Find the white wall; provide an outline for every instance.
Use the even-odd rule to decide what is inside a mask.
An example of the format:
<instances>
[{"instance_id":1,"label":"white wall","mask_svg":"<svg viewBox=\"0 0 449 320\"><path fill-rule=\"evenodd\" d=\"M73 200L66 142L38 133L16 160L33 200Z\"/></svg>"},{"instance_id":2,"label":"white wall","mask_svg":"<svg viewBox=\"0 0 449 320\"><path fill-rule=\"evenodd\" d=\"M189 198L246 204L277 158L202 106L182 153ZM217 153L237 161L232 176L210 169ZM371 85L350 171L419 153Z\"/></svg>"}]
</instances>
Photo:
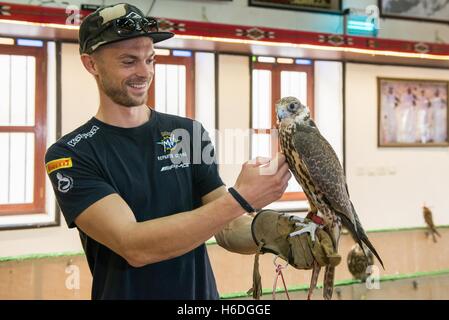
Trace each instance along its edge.
<instances>
[{"instance_id":1,"label":"white wall","mask_svg":"<svg viewBox=\"0 0 449 320\"><path fill-rule=\"evenodd\" d=\"M69 133L87 121L96 114L99 103L98 91L96 83L93 77L85 69L81 62L77 44L71 44L67 43L62 45L61 52L62 61L61 62L62 74L61 78L62 110L62 135Z\"/></svg>"},{"instance_id":2,"label":"white wall","mask_svg":"<svg viewBox=\"0 0 449 320\"><path fill-rule=\"evenodd\" d=\"M230 24L262 26L285 29L332 33L343 33L342 17L337 15L265 8L253 7L248 7L248 0L234 0L230 2L225 1L189 0L156 0L156 1L149 15L168 18ZM396 19L381 19L379 37L419 41L434 42L438 32L438 37L449 43L449 25L440 23L418 22ZM343 8L347 7L362 9L369 5L377 5L378 0L343 0ZM120 1L110 0L65 0L71 4L114 4ZM137 6L146 13L150 8L152 1L144 0L130 0L126 1ZM14 0L7 2L29 4L30 0ZM30 4L39 4L39 0L32 0ZM58 5L48 4L52 6Z\"/></svg>"},{"instance_id":3,"label":"white wall","mask_svg":"<svg viewBox=\"0 0 449 320\"><path fill-rule=\"evenodd\" d=\"M355 64L348 64L346 76L346 150L347 172L349 191L355 207L366 229L424 226L424 222L422 216L421 207L424 202L433 208L435 224L449 224L449 202L446 197L449 189L449 148L377 148L377 77L432 79L449 80L449 70Z\"/></svg>"},{"instance_id":4,"label":"white wall","mask_svg":"<svg viewBox=\"0 0 449 320\"><path fill-rule=\"evenodd\" d=\"M214 141L215 117L215 55L212 53L196 52L195 57L195 119L202 123L205 128L210 134L212 140Z\"/></svg>"},{"instance_id":5,"label":"white wall","mask_svg":"<svg viewBox=\"0 0 449 320\"><path fill-rule=\"evenodd\" d=\"M219 83L218 94L219 104L218 119L219 123L218 128L220 135L217 140L218 148L218 152L219 168L221 176L226 185L233 186L240 171L242 163L249 159L249 136L250 102L250 84L249 57L245 56L231 55L219 55Z\"/></svg>"},{"instance_id":6,"label":"white wall","mask_svg":"<svg viewBox=\"0 0 449 320\"><path fill-rule=\"evenodd\" d=\"M342 62L320 61L316 61L314 66L315 106L315 121L322 135L327 139L334 149L341 162L343 161L343 95L342 88L343 84L342 73Z\"/></svg>"}]
</instances>

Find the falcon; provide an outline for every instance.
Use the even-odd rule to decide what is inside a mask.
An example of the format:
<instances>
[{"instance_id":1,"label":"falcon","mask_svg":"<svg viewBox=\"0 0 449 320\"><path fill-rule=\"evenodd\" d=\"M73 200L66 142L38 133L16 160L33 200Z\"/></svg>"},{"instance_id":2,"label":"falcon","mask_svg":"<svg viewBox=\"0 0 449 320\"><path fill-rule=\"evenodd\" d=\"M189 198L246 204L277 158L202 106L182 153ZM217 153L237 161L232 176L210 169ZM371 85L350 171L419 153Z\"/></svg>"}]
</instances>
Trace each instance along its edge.
<instances>
[{"instance_id":1,"label":"falcon","mask_svg":"<svg viewBox=\"0 0 449 320\"><path fill-rule=\"evenodd\" d=\"M337 252L342 225L349 230L354 239L363 249L363 243L373 252L383 267L383 263L379 255L369 240L360 222L350 198L345 176L341 165L335 152L329 143L320 133L315 123L311 118L309 109L294 97L284 97L276 103L277 122L281 149L285 156L290 169L303 190L309 202L310 210L307 216L308 220L297 222L304 228L289 235L294 236L307 232L311 234L312 242L316 228L321 227L330 234L334 246ZM327 266L325 270L323 295L325 299L332 299L335 270L334 266ZM309 300L315 288L321 267L316 262L313 267L311 283L308 294Z\"/></svg>"},{"instance_id":2,"label":"falcon","mask_svg":"<svg viewBox=\"0 0 449 320\"><path fill-rule=\"evenodd\" d=\"M435 234L441 237L440 233L437 230L434 224L431 210L426 206L423 206L423 213L424 219L429 229L428 234L432 235L433 241L434 242L436 243L437 242Z\"/></svg>"},{"instance_id":3,"label":"falcon","mask_svg":"<svg viewBox=\"0 0 449 320\"><path fill-rule=\"evenodd\" d=\"M351 249L348 254L347 259L347 263L348 269L355 279L362 280L360 281L365 282L368 276L367 269L369 266L373 265L374 261L374 257L372 253L367 249L363 250L362 249L359 244L355 244ZM365 255L365 253L366 252L369 254Z\"/></svg>"}]
</instances>

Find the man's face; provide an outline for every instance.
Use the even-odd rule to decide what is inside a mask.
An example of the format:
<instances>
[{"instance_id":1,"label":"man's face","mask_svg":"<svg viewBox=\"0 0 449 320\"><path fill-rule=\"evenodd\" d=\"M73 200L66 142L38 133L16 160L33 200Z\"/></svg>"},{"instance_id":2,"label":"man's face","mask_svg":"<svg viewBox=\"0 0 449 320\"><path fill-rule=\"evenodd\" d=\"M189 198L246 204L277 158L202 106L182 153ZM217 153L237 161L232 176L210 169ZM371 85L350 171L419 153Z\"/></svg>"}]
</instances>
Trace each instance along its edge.
<instances>
[{"instance_id":1,"label":"man's face","mask_svg":"<svg viewBox=\"0 0 449 320\"><path fill-rule=\"evenodd\" d=\"M109 44L99 48L92 55L98 66L98 73L97 78L100 89L112 100L116 103L123 106L128 107L140 106L147 102L148 91L154 75L154 59L155 53L152 39L148 37L138 37Z\"/></svg>"}]
</instances>

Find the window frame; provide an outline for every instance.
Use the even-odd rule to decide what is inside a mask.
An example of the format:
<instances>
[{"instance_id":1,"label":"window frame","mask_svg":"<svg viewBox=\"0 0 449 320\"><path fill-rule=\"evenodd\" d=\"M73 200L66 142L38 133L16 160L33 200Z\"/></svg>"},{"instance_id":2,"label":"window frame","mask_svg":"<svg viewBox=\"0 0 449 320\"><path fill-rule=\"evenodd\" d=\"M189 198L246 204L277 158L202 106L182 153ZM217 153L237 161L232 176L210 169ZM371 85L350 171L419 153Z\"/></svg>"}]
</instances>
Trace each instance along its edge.
<instances>
[{"instance_id":1,"label":"window frame","mask_svg":"<svg viewBox=\"0 0 449 320\"><path fill-rule=\"evenodd\" d=\"M314 112L314 76L313 78L314 67L313 62L309 65L275 63L252 61L251 66L251 78L253 74L253 70L267 70L271 71L271 128L253 128L252 117L252 110L253 106L251 104L251 119L250 125L254 134L266 133L270 133L272 129L277 129L276 126L277 119L275 109L275 104L281 97L281 71L287 71L304 72L307 76L307 104L313 118ZM306 196L304 192L285 192L279 201L300 201L307 200ZM272 151L277 151L281 147L277 143L277 147L272 145Z\"/></svg>"},{"instance_id":2,"label":"window frame","mask_svg":"<svg viewBox=\"0 0 449 320\"><path fill-rule=\"evenodd\" d=\"M46 42L43 42L43 47L32 47L12 45L0 45L0 54L13 55L34 56L36 60L35 89L35 119L34 126L8 126L0 125L0 133L11 133L15 132L26 133L34 133L34 158L33 203L4 204L0 204L0 216L12 216L30 214L45 213L46 209L46 186L44 160L47 144L47 51Z\"/></svg>"},{"instance_id":3,"label":"window frame","mask_svg":"<svg viewBox=\"0 0 449 320\"><path fill-rule=\"evenodd\" d=\"M195 118L195 83L194 60L194 55L192 51L192 56L188 57L180 57L171 55L167 56L163 55L156 55L155 59L154 68L155 69L156 64L183 65L186 67L186 117L193 119ZM157 77L156 73L155 73L149 90L147 104L153 108L155 108L155 81Z\"/></svg>"}]
</instances>

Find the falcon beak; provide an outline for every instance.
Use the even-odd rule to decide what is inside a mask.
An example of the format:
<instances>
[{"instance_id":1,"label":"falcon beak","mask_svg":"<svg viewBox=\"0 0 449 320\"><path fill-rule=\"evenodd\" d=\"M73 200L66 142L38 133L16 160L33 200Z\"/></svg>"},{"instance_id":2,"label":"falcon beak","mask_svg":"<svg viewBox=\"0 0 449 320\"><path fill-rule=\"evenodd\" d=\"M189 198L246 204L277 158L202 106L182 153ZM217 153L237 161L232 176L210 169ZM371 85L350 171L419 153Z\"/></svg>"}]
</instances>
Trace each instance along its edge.
<instances>
[{"instance_id":1,"label":"falcon beak","mask_svg":"<svg viewBox=\"0 0 449 320\"><path fill-rule=\"evenodd\" d=\"M286 112L286 111L282 109L278 109L277 114L279 121L281 121L288 116L288 112Z\"/></svg>"}]
</instances>

